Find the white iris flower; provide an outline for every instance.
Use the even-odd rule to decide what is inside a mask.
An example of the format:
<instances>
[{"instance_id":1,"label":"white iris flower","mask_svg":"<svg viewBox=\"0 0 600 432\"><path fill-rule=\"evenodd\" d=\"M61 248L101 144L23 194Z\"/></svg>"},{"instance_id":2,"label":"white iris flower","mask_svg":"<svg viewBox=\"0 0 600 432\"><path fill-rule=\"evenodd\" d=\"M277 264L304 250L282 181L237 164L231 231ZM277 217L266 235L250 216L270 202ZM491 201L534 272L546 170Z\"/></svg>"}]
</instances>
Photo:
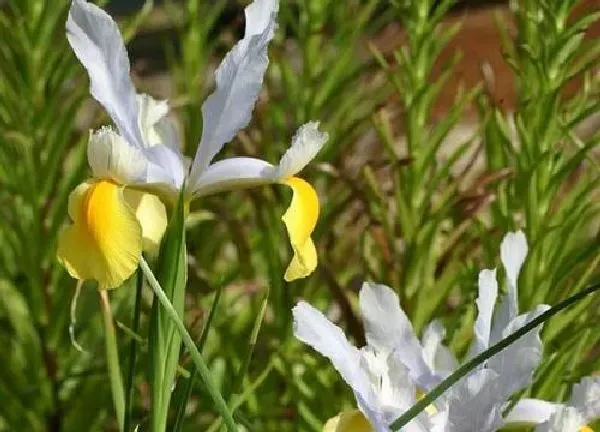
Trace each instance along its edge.
<instances>
[{"instance_id":1,"label":"white iris flower","mask_svg":"<svg viewBox=\"0 0 600 432\"><path fill-rule=\"evenodd\" d=\"M249 123L268 63L267 47L274 35L279 0L256 0L245 9L246 25L244 36L225 57L215 73L216 88L202 106L203 128L197 152L191 165L182 154L180 143L174 128L167 118L168 108L166 101L157 101L147 95L138 95L131 81L129 59L117 24L100 8L83 0L73 0L66 25L68 40L76 55L88 72L91 94L108 112L116 128L105 127L91 134L88 146L88 159L94 177L76 188L70 198L69 213L74 223L61 234L57 255L73 277L80 279L96 279L104 289L119 286L136 268L143 249L156 247L166 227L166 211L157 197L146 192L154 192L174 202L183 188L187 203L194 198L226 190L263 184L278 183L289 186L293 193L291 205L283 217L295 254L285 274L286 281L304 277L313 271L317 263L316 250L311 238L318 217L319 205L316 192L307 182L295 176L313 159L327 140L327 134L319 131L317 122L310 122L300 127L292 140L291 146L276 166L259 159L243 157L212 162L224 145Z\"/></svg>"},{"instance_id":2,"label":"white iris flower","mask_svg":"<svg viewBox=\"0 0 600 432\"><path fill-rule=\"evenodd\" d=\"M409 319L400 307L397 295L389 287L365 282L359 296L360 310L364 321L367 345L359 350L347 341L342 331L326 319L324 315L305 302L301 302L293 308L295 336L330 359L342 377L353 389L359 409L369 421L370 426L356 413L346 412L328 422L325 431L339 432L375 430L381 432L389 430L389 424L412 406L424 391L429 391L456 368L457 363L452 354L442 343L445 333L443 326L436 320L426 328L420 342L416 337ZM503 425L502 413L511 394L528 386L543 352L538 329L529 333L462 379L404 428L409 431L462 432L479 432L494 431ZM549 308L543 304L530 313L519 315L516 300L518 275L527 253L527 243L522 232L507 234L502 243L501 254L509 285L509 293L493 319L498 287L494 270L483 270L479 276L478 316L474 326L475 337L470 355L476 355L515 331Z\"/></svg>"}]
</instances>

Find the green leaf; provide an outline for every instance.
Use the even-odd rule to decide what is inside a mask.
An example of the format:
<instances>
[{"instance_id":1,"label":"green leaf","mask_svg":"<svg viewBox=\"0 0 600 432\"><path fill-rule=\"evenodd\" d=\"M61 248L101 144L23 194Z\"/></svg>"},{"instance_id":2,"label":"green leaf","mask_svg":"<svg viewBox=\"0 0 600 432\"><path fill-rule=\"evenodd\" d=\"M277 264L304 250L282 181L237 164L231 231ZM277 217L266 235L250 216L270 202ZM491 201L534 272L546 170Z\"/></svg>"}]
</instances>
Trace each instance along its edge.
<instances>
[{"instance_id":1,"label":"green leaf","mask_svg":"<svg viewBox=\"0 0 600 432\"><path fill-rule=\"evenodd\" d=\"M149 343L149 377L152 405L150 419L151 428L152 432L162 432L166 430L169 404L180 355L181 338L177 331L176 326L161 307L159 302L155 297L153 301L148 339ZM187 260L185 244L184 201L181 194L171 216L161 247L156 267L157 278L165 293L180 318L183 318L185 287L187 279Z\"/></svg>"}]
</instances>

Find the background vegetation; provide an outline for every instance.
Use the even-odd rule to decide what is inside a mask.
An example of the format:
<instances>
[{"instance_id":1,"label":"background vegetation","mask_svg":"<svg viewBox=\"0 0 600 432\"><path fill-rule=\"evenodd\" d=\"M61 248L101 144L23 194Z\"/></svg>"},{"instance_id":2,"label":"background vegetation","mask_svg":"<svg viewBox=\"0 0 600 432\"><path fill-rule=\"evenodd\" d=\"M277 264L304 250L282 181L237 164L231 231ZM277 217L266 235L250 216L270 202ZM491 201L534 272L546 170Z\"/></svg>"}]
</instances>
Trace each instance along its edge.
<instances>
[{"instance_id":1,"label":"background vegetation","mask_svg":"<svg viewBox=\"0 0 600 432\"><path fill-rule=\"evenodd\" d=\"M326 361L292 338L291 306L301 297L329 313L360 345L363 332L356 312L357 290L364 279L388 284L396 290L418 331L433 318L441 318L448 330L447 341L457 354L464 354L470 341L478 269L498 265L500 239L506 231L524 228L531 250L520 281L520 307L526 310L539 303L555 304L597 278L600 258L598 57L600 45L594 33L599 15L587 2L568 0L523 0L498 7L497 22L513 102L498 99L496 87L505 77L485 63L480 79L461 81L465 61L454 41L462 26L481 16L450 0L281 1L278 34L270 49L270 67L250 126L228 145L225 153L260 156L275 162L285 150L298 124L318 118L331 137L318 159L303 174L317 187L322 207L316 234L320 264L314 276L287 285L281 277L290 255L280 219L290 197L282 189L268 188L214 196L195 204L187 229L189 269L185 322L208 361L215 381L237 410L238 419L257 431L319 431L325 420L353 404L353 396ZM88 94L87 77L67 44L64 29L68 0L9 0L0 10L0 347L0 431L79 431L116 430L104 357L104 338L99 300L91 283L85 285L77 309L76 338L88 353L77 352L70 341L71 303L75 285L55 259L56 237L67 218L67 194L88 174L85 147L89 129L108 121ZM214 67L243 31L242 2L186 0L150 4L119 21L127 38L137 87L157 97L169 97L188 154L192 156L201 130L200 105L211 88ZM600 368L600 298L596 294L551 320L544 329L545 358L527 394L552 400L566 399L572 383ZM111 296L118 329L121 362L131 394L131 428L148 421L149 391L145 376L151 291L132 281ZM217 430L220 424L200 383L190 376L191 362L184 354L172 406L172 430ZM140 321L133 320L136 292L142 297ZM136 369L130 366L131 352L137 353Z\"/></svg>"}]
</instances>

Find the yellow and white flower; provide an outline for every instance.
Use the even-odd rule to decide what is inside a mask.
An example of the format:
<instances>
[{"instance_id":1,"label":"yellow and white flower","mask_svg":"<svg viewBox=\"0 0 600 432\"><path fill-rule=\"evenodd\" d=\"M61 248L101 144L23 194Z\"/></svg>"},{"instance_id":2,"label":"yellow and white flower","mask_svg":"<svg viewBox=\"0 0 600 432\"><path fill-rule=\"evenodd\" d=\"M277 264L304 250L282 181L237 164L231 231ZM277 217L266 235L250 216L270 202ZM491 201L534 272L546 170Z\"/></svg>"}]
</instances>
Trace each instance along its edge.
<instances>
[{"instance_id":1,"label":"yellow and white flower","mask_svg":"<svg viewBox=\"0 0 600 432\"><path fill-rule=\"evenodd\" d=\"M301 126L292 141L292 145L276 166L255 158L233 158L211 163L221 148L249 123L268 63L267 48L275 32L278 0L256 0L245 9L246 27L244 36L225 57L215 74L216 88L202 106L203 131L195 158L190 165L182 154L175 130L167 118L168 104L137 93L131 80L128 56L117 25L109 15L96 6L83 0L73 0L67 22L67 37L76 55L88 72L91 94L108 112L117 129L103 128L91 134L88 146L88 158L94 177L75 189L70 198L69 214L73 222L62 234L59 240L58 257L74 278L98 280L101 288L113 288L123 283L137 267L142 251L156 247L166 227L166 212L161 202L148 192L156 193L170 201L175 201L182 190L187 201L226 190L263 184L277 183L289 186L293 193L292 202L283 217L294 252L293 258L285 274L286 281L304 277L315 269L317 263L316 250L310 236L315 227L319 210L318 197L313 187L295 175L313 159L327 139L327 134L319 131L317 121Z\"/></svg>"}]
</instances>

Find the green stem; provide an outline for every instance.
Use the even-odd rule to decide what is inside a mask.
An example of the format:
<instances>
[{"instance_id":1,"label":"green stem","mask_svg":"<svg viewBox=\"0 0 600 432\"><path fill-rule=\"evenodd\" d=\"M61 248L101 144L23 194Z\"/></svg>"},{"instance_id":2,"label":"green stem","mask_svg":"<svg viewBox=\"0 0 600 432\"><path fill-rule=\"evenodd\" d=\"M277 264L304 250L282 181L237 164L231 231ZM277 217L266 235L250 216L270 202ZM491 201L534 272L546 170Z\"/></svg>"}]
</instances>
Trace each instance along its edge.
<instances>
[{"instance_id":1,"label":"green stem","mask_svg":"<svg viewBox=\"0 0 600 432\"><path fill-rule=\"evenodd\" d=\"M239 369L229 398L232 411L235 411L236 408L233 403L237 392L242 389L244 378L247 372L254 350L265 314L268 303L270 290L268 286L265 294L258 314L255 320L252 331L251 333L247 352L242 364Z\"/></svg>"},{"instance_id":2,"label":"green stem","mask_svg":"<svg viewBox=\"0 0 600 432\"><path fill-rule=\"evenodd\" d=\"M197 369L195 365L192 365L189 378L186 381L184 387L182 401L179 405L177 411L173 429L174 432L178 432L182 429L185 413L185 408L190 397L195 381L197 373ZM198 346L198 351L201 352L205 343L216 311L218 307L223 289L223 284L220 284L217 288L211 307L209 314L202 332Z\"/></svg>"},{"instance_id":3,"label":"green stem","mask_svg":"<svg viewBox=\"0 0 600 432\"><path fill-rule=\"evenodd\" d=\"M236 432L237 428L232 415L226 403L210 376L210 372L207 366L179 316L165 294L162 288L152 272L144 258L142 257L140 263L141 268L154 292L169 317L176 326L184 344L186 347L208 392L213 400L217 409L223 418L228 431L231 432Z\"/></svg>"},{"instance_id":4,"label":"green stem","mask_svg":"<svg viewBox=\"0 0 600 432\"><path fill-rule=\"evenodd\" d=\"M134 397L134 384L138 342L134 337L130 343L128 372L126 385L127 393L125 403L125 408L124 431L127 432L131 429L132 408L132 404ZM141 296L144 277L142 272L138 269L136 277L136 291L132 331L136 334L138 333L139 329L141 313Z\"/></svg>"},{"instance_id":5,"label":"green stem","mask_svg":"<svg viewBox=\"0 0 600 432\"><path fill-rule=\"evenodd\" d=\"M122 432L124 427L125 399L123 383L119 364L118 349L110 304L106 290L99 290L103 314L105 331L106 358L110 380L111 390L119 428L118 430Z\"/></svg>"},{"instance_id":6,"label":"green stem","mask_svg":"<svg viewBox=\"0 0 600 432\"><path fill-rule=\"evenodd\" d=\"M448 389L475 368L541 324L557 313L565 309L589 295L600 289L600 283L597 283L559 303L540 315L518 330L461 366L456 371L443 381L408 410L391 424L390 427L393 431L399 430L435 401L440 396Z\"/></svg>"}]
</instances>

